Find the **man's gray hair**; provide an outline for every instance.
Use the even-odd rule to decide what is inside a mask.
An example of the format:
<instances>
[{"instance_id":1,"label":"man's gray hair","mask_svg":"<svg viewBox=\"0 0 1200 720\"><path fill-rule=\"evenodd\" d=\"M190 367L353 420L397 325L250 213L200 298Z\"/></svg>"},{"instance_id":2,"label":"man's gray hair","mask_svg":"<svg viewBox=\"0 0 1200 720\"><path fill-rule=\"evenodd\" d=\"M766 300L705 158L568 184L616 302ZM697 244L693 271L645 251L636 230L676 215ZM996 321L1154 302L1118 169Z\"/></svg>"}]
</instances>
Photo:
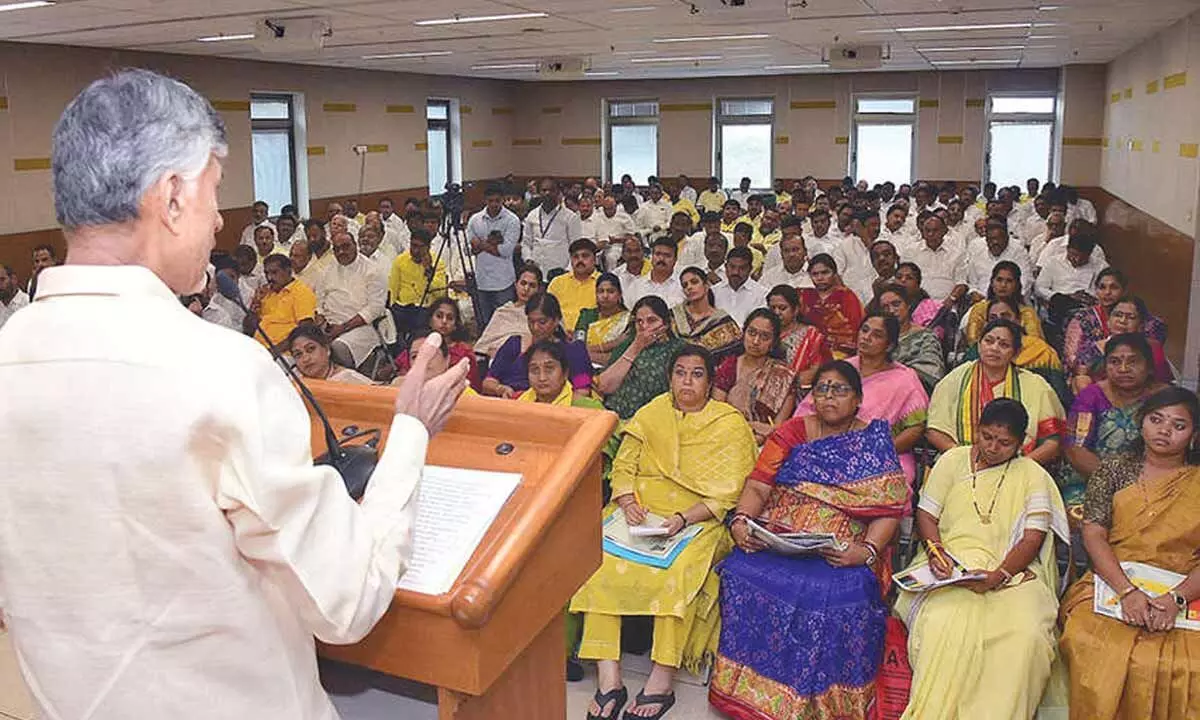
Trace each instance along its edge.
<instances>
[{"instance_id":1,"label":"man's gray hair","mask_svg":"<svg viewBox=\"0 0 1200 720\"><path fill-rule=\"evenodd\" d=\"M55 128L52 149L52 167L57 221L65 228L110 225L137 219L142 195L165 174L174 172L190 180L200 176L213 156L224 157L228 150L223 122L207 100L185 84L147 70L131 69L94 82L69 103Z\"/></svg>"}]
</instances>

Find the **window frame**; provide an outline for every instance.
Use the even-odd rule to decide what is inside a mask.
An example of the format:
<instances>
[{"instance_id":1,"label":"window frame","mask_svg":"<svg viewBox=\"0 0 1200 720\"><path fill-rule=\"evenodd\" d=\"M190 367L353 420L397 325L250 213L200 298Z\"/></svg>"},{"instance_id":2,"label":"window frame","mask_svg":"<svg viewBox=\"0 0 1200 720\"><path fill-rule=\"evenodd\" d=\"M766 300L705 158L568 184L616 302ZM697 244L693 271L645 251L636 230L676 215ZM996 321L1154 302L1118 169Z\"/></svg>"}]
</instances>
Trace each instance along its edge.
<instances>
[{"instance_id":1,"label":"window frame","mask_svg":"<svg viewBox=\"0 0 1200 720\"><path fill-rule=\"evenodd\" d=\"M981 186L985 183L992 181L992 124L1013 125L1045 124L1050 126L1050 139L1046 167L1046 176L1039 179L1042 183L1055 180L1055 166L1057 147L1055 140L1059 127L1060 100L1056 92L1002 91L988 91L985 105L983 155ZM993 109L993 99L998 98L1048 98L1052 100L1052 108L1049 112L1039 113L996 113ZM1025 179L1021 179L1020 184L1024 183Z\"/></svg>"},{"instance_id":2,"label":"window frame","mask_svg":"<svg viewBox=\"0 0 1200 720\"><path fill-rule=\"evenodd\" d=\"M660 165L661 131L660 123L661 115L660 102L658 98L635 97L631 98L605 98L602 103L602 121L603 125L602 146L602 177L604 182L616 182L613 172L613 149L612 128L622 126L644 126L653 125L655 129L655 157L654 161L655 175L659 174ZM654 103L654 114L650 115L613 117L611 110L613 105L628 103ZM635 184L641 183L639 179L635 178Z\"/></svg>"},{"instance_id":3,"label":"window frame","mask_svg":"<svg viewBox=\"0 0 1200 720\"><path fill-rule=\"evenodd\" d=\"M726 185L723 167L724 140L722 131L725 125L769 125L768 144L768 186L759 188L752 187L751 191L768 192L772 190L775 177L775 142L777 98L773 96L733 96L715 98L713 106L713 125L714 131L712 175L722 179L722 185ZM723 112L724 102L746 102L757 101L766 101L771 103L770 114L754 114L727 115ZM739 187L736 183L730 187Z\"/></svg>"},{"instance_id":4,"label":"window frame","mask_svg":"<svg viewBox=\"0 0 1200 720\"><path fill-rule=\"evenodd\" d=\"M289 176L291 191L290 204L300 207L300 197L299 176L296 147L297 127L296 97L288 93L251 92L251 144L253 148L253 138L256 131L273 132L286 131L288 139L289 169ZM256 100L261 101L284 102L287 106L287 118L257 119L253 118L253 104ZM252 154L252 181L253 185L253 152Z\"/></svg>"},{"instance_id":5,"label":"window frame","mask_svg":"<svg viewBox=\"0 0 1200 720\"><path fill-rule=\"evenodd\" d=\"M453 101L446 98L427 98L425 108L426 130L426 181L430 196L439 195L445 192L444 188L434 188L430 182L428 155L430 151L429 133L436 130L440 130L446 132L445 151L446 184L460 182L455 176L455 164L453 160L453 138L454 134L453 123ZM445 107L445 118L429 118L429 110L430 106Z\"/></svg>"},{"instance_id":6,"label":"window frame","mask_svg":"<svg viewBox=\"0 0 1200 720\"><path fill-rule=\"evenodd\" d=\"M917 177L920 102L918 92L863 92L851 94L850 130L847 159L847 175L858 181L858 128L860 124L875 125L901 125L910 127L912 139L911 145L909 177L903 180L887 178L879 182L888 181L898 183L912 183ZM858 113L858 103L860 99L875 100L912 100L913 108L912 113Z\"/></svg>"}]
</instances>

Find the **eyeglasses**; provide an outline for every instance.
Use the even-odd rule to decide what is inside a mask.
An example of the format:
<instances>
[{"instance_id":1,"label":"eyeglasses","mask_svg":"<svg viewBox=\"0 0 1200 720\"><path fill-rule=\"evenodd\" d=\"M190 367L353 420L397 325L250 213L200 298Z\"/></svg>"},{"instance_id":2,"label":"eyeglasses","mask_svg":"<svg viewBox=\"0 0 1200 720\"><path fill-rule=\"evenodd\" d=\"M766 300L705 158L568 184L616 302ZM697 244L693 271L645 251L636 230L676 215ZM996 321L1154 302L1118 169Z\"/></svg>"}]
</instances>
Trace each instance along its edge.
<instances>
[{"instance_id":1,"label":"eyeglasses","mask_svg":"<svg viewBox=\"0 0 1200 720\"><path fill-rule=\"evenodd\" d=\"M813 395L824 397L834 397L840 399L847 398L853 394L854 390L850 385L838 383L834 383L826 381L816 385L812 391Z\"/></svg>"},{"instance_id":2,"label":"eyeglasses","mask_svg":"<svg viewBox=\"0 0 1200 720\"><path fill-rule=\"evenodd\" d=\"M1137 313L1129 312L1110 312L1110 319L1116 319L1135 322L1141 318Z\"/></svg>"}]
</instances>

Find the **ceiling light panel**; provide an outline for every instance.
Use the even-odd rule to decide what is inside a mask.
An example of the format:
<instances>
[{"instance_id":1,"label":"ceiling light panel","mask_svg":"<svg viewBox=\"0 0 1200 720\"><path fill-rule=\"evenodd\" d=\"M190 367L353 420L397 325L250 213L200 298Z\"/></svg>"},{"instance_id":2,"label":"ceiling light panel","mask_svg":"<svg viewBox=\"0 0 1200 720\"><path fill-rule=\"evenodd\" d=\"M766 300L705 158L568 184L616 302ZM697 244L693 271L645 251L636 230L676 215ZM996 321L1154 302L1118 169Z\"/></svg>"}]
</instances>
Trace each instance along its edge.
<instances>
[{"instance_id":1,"label":"ceiling light panel","mask_svg":"<svg viewBox=\"0 0 1200 720\"><path fill-rule=\"evenodd\" d=\"M519 13L492 15L462 16L455 16L448 18L417 20L413 24L417 26L435 26L495 22L513 20L546 18L549 14L542 12L529 12L527 13Z\"/></svg>"}]
</instances>

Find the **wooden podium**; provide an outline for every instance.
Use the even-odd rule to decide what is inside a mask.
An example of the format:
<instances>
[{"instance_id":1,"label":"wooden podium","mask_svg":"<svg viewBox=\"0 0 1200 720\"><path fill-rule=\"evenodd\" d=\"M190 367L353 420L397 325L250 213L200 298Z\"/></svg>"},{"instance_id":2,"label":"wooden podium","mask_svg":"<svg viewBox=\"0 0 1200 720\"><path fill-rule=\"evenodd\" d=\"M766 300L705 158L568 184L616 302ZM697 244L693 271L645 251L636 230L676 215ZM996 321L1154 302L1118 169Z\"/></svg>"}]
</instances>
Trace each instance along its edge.
<instances>
[{"instance_id":1,"label":"wooden podium","mask_svg":"<svg viewBox=\"0 0 1200 720\"><path fill-rule=\"evenodd\" d=\"M439 720L496 720L513 716L533 720L563 720L566 714L564 609L573 594L601 564L601 451L615 428L616 416L612 413L464 396L446 427L429 445L427 464L519 473L524 477L450 591L438 597L399 590L388 612L363 642L349 646L319 645L320 655L437 687ZM346 426L381 429L383 449L394 412L395 388L310 381L310 386L340 436ZM314 454L324 453L324 433L314 416L311 435Z\"/></svg>"}]
</instances>

